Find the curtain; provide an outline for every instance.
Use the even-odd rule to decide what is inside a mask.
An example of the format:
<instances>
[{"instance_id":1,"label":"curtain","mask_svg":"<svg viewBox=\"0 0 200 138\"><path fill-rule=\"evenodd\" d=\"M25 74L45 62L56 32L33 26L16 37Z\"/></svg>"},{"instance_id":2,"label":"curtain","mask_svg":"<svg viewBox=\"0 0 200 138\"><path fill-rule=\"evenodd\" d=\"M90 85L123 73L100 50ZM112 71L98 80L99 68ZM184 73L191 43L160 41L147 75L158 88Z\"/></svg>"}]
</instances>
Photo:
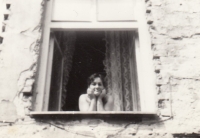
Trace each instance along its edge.
<instances>
[{"instance_id":1,"label":"curtain","mask_svg":"<svg viewBox=\"0 0 200 138\"><path fill-rule=\"evenodd\" d=\"M134 109L133 110L134 101L133 101L135 93L137 93L135 88L132 87L132 86L134 82L135 85L137 77L132 77L131 75L134 70L131 68L136 68L135 64L130 64L134 62L135 62L135 58L132 53L134 52L129 52L134 49L133 39L133 34L132 32L124 31L108 31L110 32L106 32L106 57L104 62L107 75L106 79L107 81L107 86L108 92L113 94L114 100L114 110L117 111L133 111Z\"/></svg>"},{"instance_id":2,"label":"curtain","mask_svg":"<svg viewBox=\"0 0 200 138\"><path fill-rule=\"evenodd\" d=\"M63 51L64 58L63 75L62 93L62 101L61 106L62 108L65 103L67 94L66 84L67 85L69 77L69 74L71 70L72 66L72 60L74 53L75 49L76 33L74 32L57 32L56 36L60 43L62 51Z\"/></svg>"}]
</instances>

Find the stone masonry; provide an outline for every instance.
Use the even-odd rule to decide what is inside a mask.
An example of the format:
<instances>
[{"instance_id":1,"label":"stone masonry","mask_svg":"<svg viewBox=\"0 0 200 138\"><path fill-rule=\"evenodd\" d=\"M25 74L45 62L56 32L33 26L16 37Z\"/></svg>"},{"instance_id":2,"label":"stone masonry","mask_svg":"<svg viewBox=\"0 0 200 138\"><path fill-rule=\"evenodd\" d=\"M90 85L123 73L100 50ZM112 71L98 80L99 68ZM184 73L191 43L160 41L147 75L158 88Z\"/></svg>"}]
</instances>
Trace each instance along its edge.
<instances>
[{"instance_id":1,"label":"stone masonry","mask_svg":"<svg viewBox=\"0 0 200 138\"><path fill-rule=\"evenodd\" d=\"M29 137L34 138L53 138L57 137L62 138L84 138L88 137L99 138L188 138L195 138L200 137L200 44L200 0L142 0L146 9L144 16L146 16L152 43L151 42L153 56L152 59L154 64L156 80L158 113L156 117L152 118L145 117L139 122L124 118L116 119L92 118L74 119L61 119L57 118L51 119L40 119L29 116L31 110L32 98L32 92L34 85L37 68L37 64L41 43L43 15L45 1L41 0L0 0L0 68L0 138L25 138Z\"/></svg>"}]
</instances>

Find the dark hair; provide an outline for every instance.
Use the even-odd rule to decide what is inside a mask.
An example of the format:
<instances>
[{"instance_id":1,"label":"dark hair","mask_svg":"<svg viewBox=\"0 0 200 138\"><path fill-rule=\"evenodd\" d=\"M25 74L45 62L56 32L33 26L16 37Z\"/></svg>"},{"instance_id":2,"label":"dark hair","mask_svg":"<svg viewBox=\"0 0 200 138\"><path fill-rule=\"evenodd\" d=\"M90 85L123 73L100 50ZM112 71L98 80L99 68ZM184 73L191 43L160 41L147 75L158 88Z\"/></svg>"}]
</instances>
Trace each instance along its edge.
<instances>
[{"instance_id":1,"label":"dark hair","mask_svg":"<svg viewBox=\"0 0 200 138\"><path fill-rule=\"evenodd\" d=\"M89 87L91 83L96 79L94 78L100 78L102 82L104 87L106 87L106 85L105 80L103 75L99 73L95 73L93 74L89 77L87 83L88 81L88 87Z\"/></svg>"}]
</instances>

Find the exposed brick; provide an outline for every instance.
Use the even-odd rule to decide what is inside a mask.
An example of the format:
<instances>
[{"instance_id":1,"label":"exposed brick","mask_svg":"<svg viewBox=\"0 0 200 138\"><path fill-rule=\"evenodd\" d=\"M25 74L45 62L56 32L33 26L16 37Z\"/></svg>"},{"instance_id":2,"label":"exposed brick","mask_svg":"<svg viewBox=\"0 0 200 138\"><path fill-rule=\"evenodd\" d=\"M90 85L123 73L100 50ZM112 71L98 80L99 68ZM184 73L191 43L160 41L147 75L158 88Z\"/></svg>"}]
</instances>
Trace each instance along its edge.
<instances>
[{"instance_id":1,"label":"exposed brick","mask_svg":"<svg viewBox=\"0 0 200 138\"><path fill-rule=\"evenodd\" d=\"M159 90L162 92L158 95L158 99L163 100L170 100L171 93L170 92L166 92ZM161 85L161 87L162 87L162 86Z\"/></svg>"},{"instance_id":2,"label":"exposed brick","mask_svg":"<svg viewBox=\"0 0 200 138\"><path fill-rule=\"evenodd\" d=\"M32 89L32 86L27 86L23 88L22 92L25 93L31 93Z\"/></svg>"},{"instance_id":3,"label":"exposed brick","mask_svg":"<svg viewBox=\"0 0 200 138\"><path fill-rule=\"evenodd\" d=\"M168 55L168 51L164 50L157 50L153 52L153 55L155 56L162 57L160 56L166 57Z\"/></svg>"},{"instance_id":4,"label":"exposed brick","mask_svg":"<svg viewBox=\"0 0 200 138\"><path fill-rule=\"evenodd\" d=\"M178 85L171 85L171 84L163 85L160 87L160 89L162 92L177 92L178 91ZM173 81L173 83L177 83ZM178 82L177 82L178 83Z\"/></svg>"},{"instance_id":5,"label":"exposed brick","mask_svg":"<svg viewBox=\"0 0 200 138\"><path fill-rule=\"evenodd\" d=\"M161 110L161 115L166 117L170 117L172 115L170 109L168 108L164 109Z\"/></svg>"},{"instance_id":6,"label":"exposed brick","mask_svg":"<svg viewBox=\"0 0 200 138\"><path fill-rule=\"evenodd\" d=\"M35 81L35 79L28 79L26 82L25 86L32 86Z\"/></svg>"}]
</instances>

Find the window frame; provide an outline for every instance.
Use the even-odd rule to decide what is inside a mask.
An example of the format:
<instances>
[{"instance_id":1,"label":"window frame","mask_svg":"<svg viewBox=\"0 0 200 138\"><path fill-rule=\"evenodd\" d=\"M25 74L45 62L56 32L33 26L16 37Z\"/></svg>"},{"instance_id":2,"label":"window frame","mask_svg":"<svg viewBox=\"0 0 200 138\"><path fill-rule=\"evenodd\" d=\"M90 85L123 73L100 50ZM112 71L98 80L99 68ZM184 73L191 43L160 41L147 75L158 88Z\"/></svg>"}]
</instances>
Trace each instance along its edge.
<instances>
[{"instance_id":1,"label":"window frame","mask_svg":"<svg viewBox=\"0 0 200 138\"><path fill-rule=\"evenodd\" d=\"M45 89L44 100L46 102L43 107L44 112L45 111L48 110L49 106L50 92L51 79L52 73L53 59L54 51L55 47L57 47L59 51L61 56L62 56L61 67L61 76L63 76L64 59L64 56L59 43L58 42L54 34L52 33L50 34L49 45L49 51L47 64L46 81ZM59 111L61 110L62 94L63 84L62 86L63 81L63 77L59 78L60 80L60 90L59 94L60 92L59 98L58 112Z\"/></svg>"},{"instance_id":2,"label":"window frame","mask_svg":"<svg viewBox=\"0 0 200 138\"><path fill-rule=\"evenodd\" d=\"M40 51L40 55L38 63L38 67L36 79L36 83L34 91L35 99L33 105L34 111L30 113L34 115L43 113L46 114L53 114L44 107L45 103L44 101L46 93L46 80L48 80L48 76L46 72L47 71L49 56L48 56L50 41L50 33L54 31L111 31L109 30L116 31L120 30L127 31L135 31L139 35L135 39L135 47L136 61L138 73L138 86L140 90L139 93L140 93L141 111L133 111L129 112L125 111L117 112L124 114L145 114L147 113L152 114L156 114L156 99L155 78L153 69L151 48L150 35L148 31L148 27L144 16L136 15L137 21L125 22L92 22L94 23L88 22L51 22L51 18L53 1L52 0L46 1L45 5L44 20L43 28L42 43ZM145 7L143 0L138 0L138 8L134 9L140 13L142 10L144 14ZM68 112L69 114L74 113L78 113L76 112ZM58 115L60 112L55 111ZM151 82L148 85L147 82ZM113 114L113 111L109 112ZM148 69L145 70L146 66ZM150 60L148 59L150 56ZM147 76L146 78L143 76ZM147 81L145 81L147 77ZM78 114L82 114L81 112ZM64 113L67 114L67 112Z\"/></svg>"}]
</instances>

